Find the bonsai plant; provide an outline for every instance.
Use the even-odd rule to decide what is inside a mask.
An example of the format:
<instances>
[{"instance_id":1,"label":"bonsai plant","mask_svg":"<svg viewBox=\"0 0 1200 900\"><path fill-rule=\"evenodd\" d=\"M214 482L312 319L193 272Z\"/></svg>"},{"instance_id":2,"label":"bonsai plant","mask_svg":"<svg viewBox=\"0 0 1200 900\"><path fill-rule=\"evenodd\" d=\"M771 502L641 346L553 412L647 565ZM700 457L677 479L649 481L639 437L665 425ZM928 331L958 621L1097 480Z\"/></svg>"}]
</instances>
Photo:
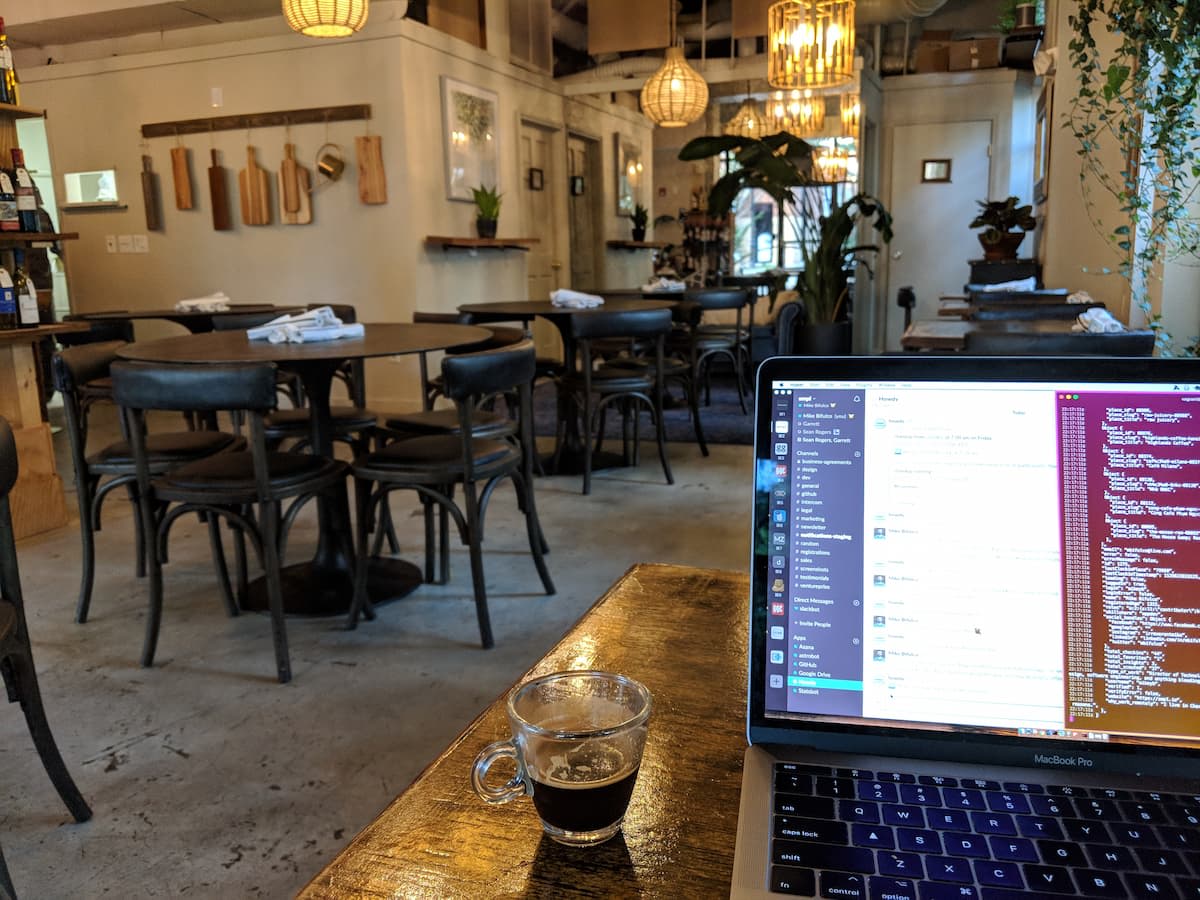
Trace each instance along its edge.
<instances>
[{"instance_id":1,"label":"bonsai plant","mask_svg":"<svg viewBox=\"0 0 1200 900\"><path fill-rule=\"evenodd\" d=\"M631 215L632 233L632 239L637 242L644 241L646 236L646 230L649 218L649 210L644 206L640 204L636 204Z\"/></svg>"},{"instance_id":2,"label":"bonsai plant","mask_svg":"<svg viewBox=\"0 0 1200 900\"><path fill-rule=\"evenodd\" d=\"M483 185L472 189L473 199L477 209L476 228L479 238L495 238L502 196L495 187L489 188Z\"/></svg>"},{"instance_id":3,"label":"bonsai plant","mask_svg":"<svg viewBox=\"0 0 1200 900\"><path fill-rule=\"evenodd\" d=\"M1016 196L1010 196L1003 201L976 201L981 209L969 227L986 229L978 237L983 249L985 259L992 261L1014 259L1027 231L1033 230L1037 226L1030 205L1018 206L1019 200Z\"/></svg>"}]
</instances>

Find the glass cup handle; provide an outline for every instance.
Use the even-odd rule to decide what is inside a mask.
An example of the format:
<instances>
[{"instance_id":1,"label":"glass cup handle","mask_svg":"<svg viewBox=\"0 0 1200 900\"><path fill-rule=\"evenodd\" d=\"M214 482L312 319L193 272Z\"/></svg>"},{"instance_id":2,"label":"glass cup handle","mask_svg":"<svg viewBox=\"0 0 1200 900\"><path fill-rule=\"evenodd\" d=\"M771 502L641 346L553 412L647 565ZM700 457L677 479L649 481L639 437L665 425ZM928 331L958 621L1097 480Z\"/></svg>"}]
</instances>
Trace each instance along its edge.
<instances>
[{"instance_id":1,"label":"glass cup handle","mask_svg":"<svg viewBox=\"0 0 1200 900\"><path fill-rule=\"evenodd\" d=\"M489 744L476 758L472 772L472 785L477 794L488 803L497 804L509 802L527 793L526 786L523 777L523 769L513 741L508 740ZM517 763L517 773L505 785L498 787L490 786L484 781L492 763L504 757L512 758Z\"/></svg>"}]
</instances>

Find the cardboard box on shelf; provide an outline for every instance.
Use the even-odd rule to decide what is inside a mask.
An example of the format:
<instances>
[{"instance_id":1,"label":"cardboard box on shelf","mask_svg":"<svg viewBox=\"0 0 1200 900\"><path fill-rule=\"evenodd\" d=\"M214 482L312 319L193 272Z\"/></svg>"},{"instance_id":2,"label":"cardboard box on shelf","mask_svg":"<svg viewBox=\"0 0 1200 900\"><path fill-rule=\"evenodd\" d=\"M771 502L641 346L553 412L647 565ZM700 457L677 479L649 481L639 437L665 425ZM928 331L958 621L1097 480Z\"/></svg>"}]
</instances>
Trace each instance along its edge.
<instances>
[{"instance_id":1,"label":"cardboard box on shelf","mask_svg":"<svg viewBox=\"0 0 1200 900\"><path fill-rule=\"evenodd\" d=\"M958 71L999 67L1000 38L980 38L970 40L954 41L949 44L949 71Z\"/></svg>"},{"instance_id":2,"label":"cardboard box on shelf","mask_svg":"<svg viewBox=\"0 0 1200 900\"><path fill-rule=\"evenodd\" d=\"M940 42L920 40L917 44L912 70L916 73L944 72L949 70L949 42Z\"/></svg>"}]
</instances>

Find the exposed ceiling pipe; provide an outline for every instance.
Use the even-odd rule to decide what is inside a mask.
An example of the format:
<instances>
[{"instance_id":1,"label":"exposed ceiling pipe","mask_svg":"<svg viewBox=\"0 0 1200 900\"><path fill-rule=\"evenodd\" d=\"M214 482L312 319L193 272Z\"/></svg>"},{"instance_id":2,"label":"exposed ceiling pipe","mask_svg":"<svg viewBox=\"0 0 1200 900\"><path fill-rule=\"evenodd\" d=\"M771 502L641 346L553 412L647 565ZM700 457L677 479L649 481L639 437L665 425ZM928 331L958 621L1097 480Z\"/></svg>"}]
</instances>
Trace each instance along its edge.
<instances>
[{"instance_id":1,"label":"exposed ceiling pipe","mask_svg":"<svg viewBox=\"0 0 1200 900\"><path fill-rule=\"evenodd\" d=\"M559 77L554 80L559 84L577 84L604 79L621 78L633 78L657 71L663 64L663 56L639 56L624 58L600 64L588 70Z\"/></svg>"},{"instance_id":2,"label":"exposed ceiling pipe","mask_svg":"<svg viewBox=\"0 0 1200 900\"><path fill-rule=\"evenodd\" d=\"M677 34L689 42L700 42L704 40L716 40L730 38L732 34L732 20L726 20L709 24L706 30L700 22L681 24L677 26Z\"/></svg>"},{"instance_id":3,"label":"exposed ceiling pipe","mask_svg":"<svg viewBox=\"0 0 1200 900\"><path fill-rule=\"evenodd\" d=\"M551 18L552 37L563 44L583 53L587 53L587 26L558 11L552 11Z\"/></svg>"}]
</instances>

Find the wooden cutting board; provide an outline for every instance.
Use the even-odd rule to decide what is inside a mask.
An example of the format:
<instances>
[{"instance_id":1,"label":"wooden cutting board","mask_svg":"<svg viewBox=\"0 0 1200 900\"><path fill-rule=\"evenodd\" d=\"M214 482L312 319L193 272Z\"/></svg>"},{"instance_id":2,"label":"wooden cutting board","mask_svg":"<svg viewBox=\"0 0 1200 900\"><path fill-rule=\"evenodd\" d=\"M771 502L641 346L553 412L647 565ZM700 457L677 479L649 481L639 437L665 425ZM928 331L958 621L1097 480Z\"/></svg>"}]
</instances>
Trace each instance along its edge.
<instances>
[{"instance_id":1,"label":"wooden cutting board","mask_svg":"<svg viewBox=\"0 0 1200 900\"><path fill-rule=\"evenodd\" d=\"M386 178L383 166L381 147L381 137L376 134L355 137L356 153L359 176L358 187L360 201L364 204L382 204L387 202Z\"/></svg>"},{"instance_id":2,"label":"wooden cutting board","mask_svg":"<svg viewBox=\"0 0 1200 900\"><path fill-rule=\"evenodd\" d=\"M284 213L293 214L298 213L300 206L297 165L294 155L294 144L285 142L284 155L278 177L280 189L280 198L281 218Z\"/></svg>"},{"instance_id":3,"label":"wooden cutting board","mask_svg":"<svg viewBox=\"0 0 1200 900\"><path fill-rule=\"evenodd\" d=\"M160 199L157 174L152 170L152 160L150 156L142 155L143 168L141 175L147 230L152 231L162 230L162 221Z\"/></svg>"},{"instance_id":4,"label":"wooden cutting board","mask_svg":"<svg viewBox=\"0 0 1200 900\"><path fill-rule=\"evenodd\" d=\"M191 210L194 206L190 165L190 152L187 147L177 146L170 149L175 196L176 208L180 210Z\"/></svg>"},{"instance_id":5,"label":"wooden cutting board","mask_svg":"<svg viewBox=\"0 0 1200 900\"><path fill-rule=\"evenodd\" d=\"M226 169L219 164L218 152L214 147L211 151L211 159L212 163L208 170L208 174L212 212L214 230L231 230L233 226L229 205Z\"/></svg>"},{"instance_id":6,"label":"wooden cutting board","mask_svg":"<svg viewBox=\"0 0 1200 900\"><path fill-rule=\"evenodd\" d=\"M267 172L258 166L255 157L255 147L247 146L247 165L239 174L239 184L242 218L244 225L268 225L271 221L271 212L269 202L269 184Z\"/></svg>"},{"instance_id":7,"label":"wooden cutting board","mask_svg":"<svg viewBox=\"0 0 1200 900\"><path fill-rule=\"evenodd\" d=\"M311 175L307 168L297 163L295 167L295 172L297 195L297 209L293 212L286 210L284 200L286 188L284 183L285 173L282 168L278 174L280 205L280 220L283 225L298 225L312 223L311 195Z\"/></svg>"}]
</instances>

